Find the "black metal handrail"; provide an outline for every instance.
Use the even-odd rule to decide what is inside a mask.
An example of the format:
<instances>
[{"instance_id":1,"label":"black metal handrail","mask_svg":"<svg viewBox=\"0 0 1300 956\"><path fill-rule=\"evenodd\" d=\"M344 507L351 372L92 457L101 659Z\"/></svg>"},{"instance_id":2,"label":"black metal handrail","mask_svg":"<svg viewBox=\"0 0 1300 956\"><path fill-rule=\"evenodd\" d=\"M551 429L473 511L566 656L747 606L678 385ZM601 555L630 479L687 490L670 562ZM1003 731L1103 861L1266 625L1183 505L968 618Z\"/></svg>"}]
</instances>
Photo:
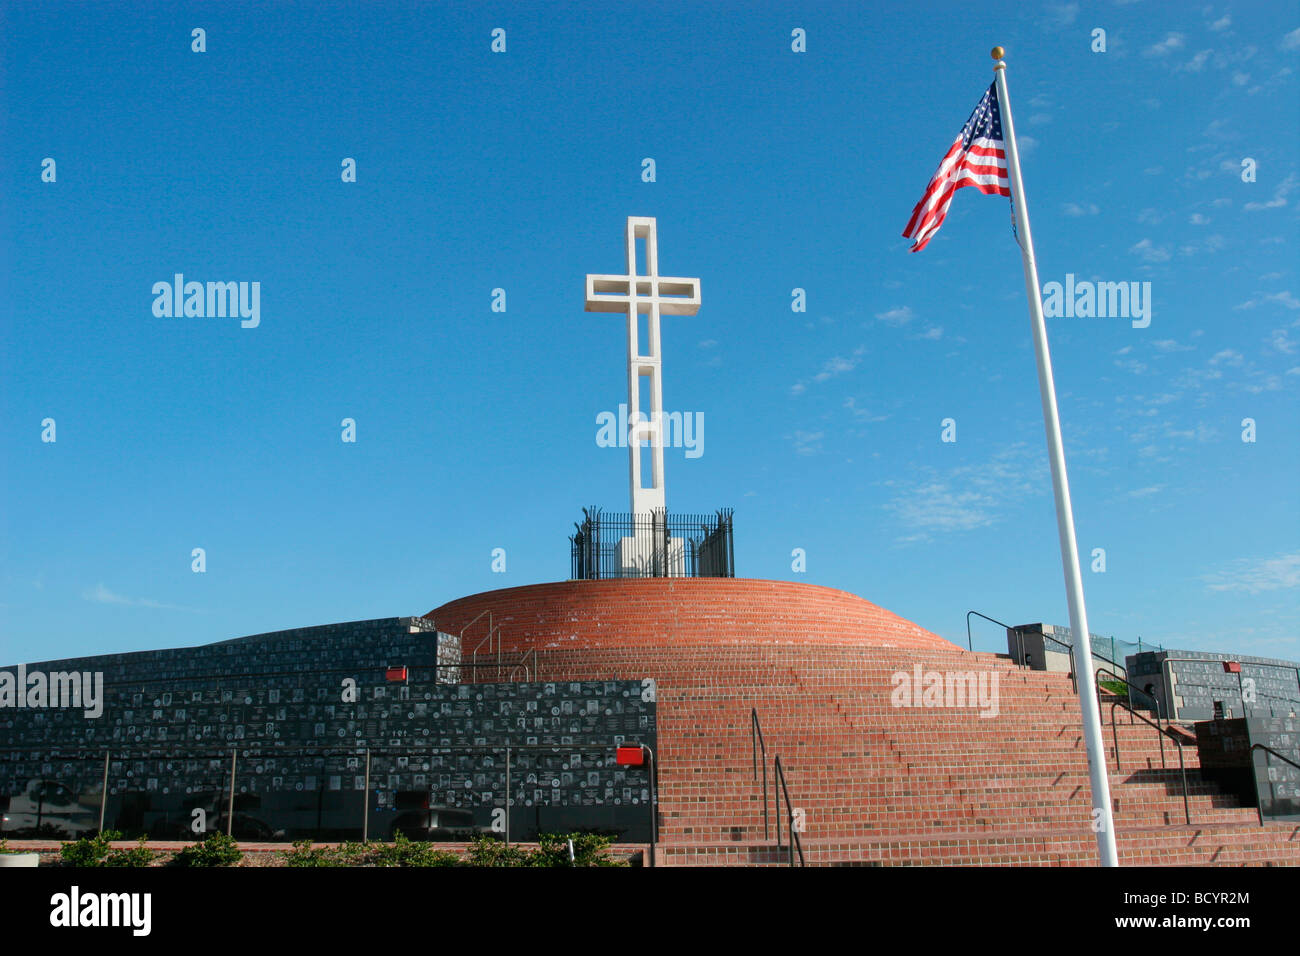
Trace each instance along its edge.
<instances>
[{"instance_id":1,"label":"black metal handrail","mask_svg":"<svg viewBox=\"0 0 1300 956\"><path fill-rule=\"evenodd\" d=\"M540 672L538 656L536 647L532 647L520 657L511 669L507 678L508 682L513 682L515 673L521 668L523 668L526 682L540 679ZM528 668L530 657L532 661L532 669Z\"/></svg>"},{"instance_id":2,"label":"black metal handrail","mask_svg":"<svg viewBox=\"0 0 1300 956\"><path fill-rule=\"evenodd\" d=\"M1072 686L1077 694L1076 661L1073 652L1073 644L1065 642L1045 633L1041 633L1038 635L1045 640L1049 640L1063 647L1067 648L1070 659ZM1091 651L1090 656L1116 668L1121 668L1119 664L1095 651ZM1119 677L1111 672L1113 676ZM1125 678L1117 678L1123 680Z\"/></svg>"},{"instance_id":3,"label":"black metal handrail","mask_svg":"<svg viewBox=\"0 0 1300 956\"><path fill-rule=\"evenodd\" d=\"M770 827L768 811L767 752L756 708L751 707L751 746L753 762L753 779L756 783L758 779L759 755L759 749L761 748L762 762L763 809L764 815L764 839L769 839Z\"/></svg>"},{"instance_id":4,"label":"black metal handrail","mask_svg":"<svg viewBox=\"0 0 1300 956\"><path fill-rule=\"evenodd\" d=\"M1041 632L1040 636L1046 640L1050 640L1066 648L1070 661L1070 675L1072 683L1072 690L1077 694L1077 672L1076 664L1073 652L1073 646L1050 635ZM1023 637L1020 644L1023 652Z\"/></svg>"},{"instance_id":5,"label":"black metal handrail","mask_svg":"<svg viewBox=\"0 0 1300 956\"><path fill-rule=\"evenodd\" d=\"M1128 693L1126 707L1132 715L1135 711L1133 704L1132 691L1137 690L1139 694L1152 699L1155 704L1155 712L1158 720L1166 724L1170 722L1169 718L1164 716L1158 698L1133 684L1127 679L1106 668L1098 668L1094 673L1094 680L1099 709L1101 704L1100 691L1100 680L1102 674L1106 674L1111 678L1126 685Z\"/></svg>"},{"instance_id":6,"label":"black metal handrail","mask_svg":"<svg viewBox=\"0 0 1300 956\"><path fill-rule=\"evenodd\" d=\"M1186 825L1190 825L1189 790L1183 753L1183 743L1174 734L1171 729L1162 729L1143 715L1130 710L1131 714L1136 716L1157 731L1159 737L1162 763L1162 769L1166 769L1163 744L1163 740L1166 735L1177 745L1180 764L1180 773L1182 782ZM1121 701L1114 701L1112 705L1112 728L1116 759L1116 771L1121 772L1120 752L1115 717L1115 708L1125 704Z\"/></svg>"},{"instance_id":7,"label":"black metal handrail","mask_svg":"<svg viewBox=\"0 0 1300 956\"><path fill-rule=\"evenodd\" d=\"M486 636L475 647L471 655L471 666L477 667L479 650L487 643L487 655L490 661L493 650L493 637L496 636L496 657L497 677L499 681L501 676L502 658L501 629L500 625L493 626L491 616L489 616L489 630Z\"/></svg>"},{"instance_id":8,"label":"black metal handrail","mask_svg":"<svg viewBox=\"0 0 1300 956\"><path fill-rule=\"evenodd\" d=\"M794 809L791 802L779 754L774 759L774 772L775 782L780 783L780 789L773 788L776 802L777 848L781 850L781 816L780 799L782 792L785 795L790 837L788 862L790 866L794 865L795 853L797 849L800 866L806 866L799 833L795 828Z\"/></svg>"},{"instance_id":9,"label":"black metal handrail","mask_svg":"<svg viewBox=\"0 0 1300 956\"><path fill-rule=\"evenodd\" d=\"M1300 765L1294 761L1270 747L1261 743L1254 743L1250 748L1253 763L1253 753L1256 749L1265 751L1270 755L1275 756L1296 769L1300 769ZM1257 801L1257 812L1260 825L1264 825L1262 810L1262 800L1258 781L1256 780L1255 788Z\"/></svg>"},{"instance_id":10,"label":"black metal handrail","mask_svg":"<svg viewBox=\"0 0 1300 956\"><path fill-rule=\"evenodd\" d=\"M1010 631L1015 631L1019 637L1020 628L1011 626L992 618L977 611L969 610L966 616L966 622L968 634L968 650L973 651L973 646L970 623L970 618L972 614L980 617L983 619L1001 626ZM1020 643L1020 659L1017 660L1017 664L1023 664L1023 642Z\"/></svg>"}]
</instances>

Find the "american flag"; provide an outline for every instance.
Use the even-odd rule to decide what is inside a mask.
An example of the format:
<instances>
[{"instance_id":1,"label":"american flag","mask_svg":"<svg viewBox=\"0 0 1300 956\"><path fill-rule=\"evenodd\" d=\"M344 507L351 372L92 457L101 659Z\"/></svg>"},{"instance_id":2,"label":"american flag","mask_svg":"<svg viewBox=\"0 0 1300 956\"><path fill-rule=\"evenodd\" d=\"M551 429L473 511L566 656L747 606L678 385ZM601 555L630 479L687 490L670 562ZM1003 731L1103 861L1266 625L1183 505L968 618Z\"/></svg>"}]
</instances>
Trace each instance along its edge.
<instances>
[{"instance_id":1,"label":"american flag","mask_svg":"<svg viewBox=\"0 0 1300 956\"><path fill-rule=\"evenodd\" d=\"M987 90L942 161L921 199L916 205L902 236L916 240L910 252L922 250L941 226L956 189L971 185L983 193L1010 196L1007 162L996 86L995 82Z\"/></svg>"}]
</instances>

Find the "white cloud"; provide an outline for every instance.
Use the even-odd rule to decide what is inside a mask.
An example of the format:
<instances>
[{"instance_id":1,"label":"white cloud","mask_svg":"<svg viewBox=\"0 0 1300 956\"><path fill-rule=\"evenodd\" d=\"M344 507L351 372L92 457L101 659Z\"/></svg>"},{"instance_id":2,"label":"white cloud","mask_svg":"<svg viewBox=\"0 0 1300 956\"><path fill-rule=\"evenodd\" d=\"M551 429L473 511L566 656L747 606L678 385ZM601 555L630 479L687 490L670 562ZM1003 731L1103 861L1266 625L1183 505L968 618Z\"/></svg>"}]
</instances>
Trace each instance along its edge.
<instances>
[{"instance_id":1,"label":"white cloud","mask_svg":"<svg viewBox=\"0 0 1300 956\"><path fill-rule=\"evenodd\" d=\"M101 582L94 588L84 592L82 596L84 600L102 604L159 609L189 610L178 606L166 604L150 599L136 599L123 596L111 591Z\"/></svg>"},{"instance_id":2,"label":"white cloud","mask_svg":"<svg viewBox=\"0 0 1300 956\"><path fill-rule=\"evenodd\" d=\"M860 346L850 357L836 356L827 361L820 372L815 375L813 380L818 383L824 382L830 379L853 370L859 364L861 357L866 351L865 346Z\"/></svg>"},{"instance_id":3,"label":"white cloud","mask_svg":"<svg viewBox=\"0 0 1300 956\"><path fill-rule=\"evenodd\" d=\"M1287 195L1300 184L1300 180L1295 173L1291 173L1277 186L1271 199L1265 202L1250 202L1245 204L1244 208L1251 211L1265 209L1286 207L1287 203Z\"/></svg>"},{"instance_id":4,"label":"white cloud","mask_svg":"<svg viewBox=\"0 0 1300 956\"><path fill-rule=\"evenodd\" d=\"M1270 344L1272 348L1278 352L1285 354L1296 354L1300 349L1300 343L1289 338L1287 330L1282 328L1278 328L1273 330L1270 335Z\"/></svg>"},{"instance_id":5,"label":"white cloud","mask_svg":"<svg viewBox=\"0 0 1300 956\"><path fill-rule=\"evenodd\" d=\"M1280 43L1282 48L1288 50L1300 49L1300 27L1284 35Z\"/></svg>"},{"instance_id":6,"label":"white cloud","mask_svg":"<svg viewBox=\"0 0 1300 956\"><path fill-rule=\"evenodd\" d=\"M1234 310L1251 309L1266 303L1275 303L1291 310L1300 309L1300 301L1288 290L1284 290L1277 293L1269 294L1261 294L1234 307Z\"/></svg>"},{"instance_id":7,"label":"white cloud","mask_svg":"<svg viewBox=\"0 0 1300 956\"><path fill-rule=\"evenodd\" d=\"M1058 28L1068 27L1076 21L1079 11L1079 5L1075 3L1048 3L1047 10L1050 18L1049 25Z\"/></svg>"},{"instance_id":8,"label":"white cloud","mask_svg":"<svg viewBox=\"0 0 1300 956\"><path fill-rule=\"evenodd\" d=\"M824 432L811 433L797 430L794 437L795 450L798 455L813 455L822 451L821 442L824 437Z\"/></svg>"},{"instance_id":9,"label":"white cloud","mask_svg":"<svg viewBox=\"0 0 1300 956\"><path fill-rule=\"evenodd\" d=\"M900 308L895 308L875 315L875 318L888 324L896 326L900 326L908 323L914 318L914 314L910 306L905 306Z\"/></svg>"},{"instance_id":10,"label":"white cloud","mask_svg":"<svg viewBox=\"0 0 1300 956\"><path fill-rule=\"evenodd\" d=\"M885 415L875 415L869 409L857 407L855 398L851 396L846 398L843 407L849 410L857 420L865 422L879 422L884 421L889 417Z\"/></svg>"},{"instance_id":11,"label":"white cloud","mask_svg":"<svg viewBox=\"0 0 1300 956\"><path fill-rule=\"evenodd\" d=\"M1240 559L1204 577L1211 591L1244 591L1251 594L1300 586L1300 550L1264 559Z\"/></svg>"},{"instance_id":12,"label":"white cloud","mask_svg":"<svg viewBox=\"0 0 1300 956\"><path fill-rule=\"evenodd\" d=\"M1231 15L1225 14L1222 18L1209 24L1209 29L1214 32L1221 32L1226 29L1231 25Z\"/></svg>"},{"instance_id":13,"label":"white cloud","mask_svg":"<svg viewBox=\"0 0 1300 956\"><path fill-rule=\"evenodd\" d=\"M1146 48L1143 55L1163 57L1175 50L1181 49L1184 45L1185 37L1180 33L1172 32L1163 40Z\"/></svg>"},{"instance_id":14,"label":"white cloud","mask_svg":"<svg viewBox=\"0 0 1300 956\"><path fill-rule=\"evenodd\" d=\"M891 501L887 506L906 526L928 532L968 531L993 524L995 520L992 512L995 502L987 493L965 489L955 489L944 481L930 481L916 486Z\"/></svg>"},{"instance_id":15,"label":"white cloud","mask_svg":"<svg viewBox=\"0 0 1300 956\"><path fill-rule=\"evenodd\" d=\"M1172 256L1167 248L1154 245L1150 238L1144 238L1130 248L1130 253L1134 253L1140 256L1144 262L1151 263L1167 262Z\"/></svg>"},{"instance_id":16,"label":"white cloud","mask_svg":"<svg viewBox=\"0 0 1300 956\"><path fill-rule=\"evenodd\" d=\"M927 540L931 534L969 531L996 524L1010 505L1019 500L1038 494L1048 485L1046 460L1026 443L1018 443L1000 452L985 464L954 467L941 474L930 468L926 477L911 482L899 481L885 482L897 492L883 507L895 515L906 528L917 533L902 540Z\"/></svg>"},{"instance_id":17,"label":"white cloud","mask_svg":"<svg viewBox=\"0 0 1300 956\"><path fill-rule=\"evenodd\" d=\"M1096 204L1089 203L1086 206L1075 203L1065 203L1062 208L1065 215L1075 217L1079 217L1089 215L1096 215L1100 212Z\"/></svg>"},{"instance_id":18,"label":"white cloud","mask_svg":"<svg viewBox=\"0 0 1300 956\"><path fill-rule=\"evenodd\" d=\"M825 362L821 370L812 377L811 382L819 384L851 371L860 363L861 359L867 352L867 347L863 345L855 349L850 357L835 356ZM798 396L807 390L808 381L797 383L791 387L791 395Z\"/></svg>"},{"instance_id":19,"label":"white cloud","mask_svg":"<svg viewBox=\"0 0 1300 956\"><path fill-rule=\"evenodd\" d=\"M1154 485L1146 487L1132 490L1127 493L1127 497L1132 498L1139 498L1148 497L1152 495L1157 494L1165 488L1165 485Z\"/></svg>"}]
</instances>

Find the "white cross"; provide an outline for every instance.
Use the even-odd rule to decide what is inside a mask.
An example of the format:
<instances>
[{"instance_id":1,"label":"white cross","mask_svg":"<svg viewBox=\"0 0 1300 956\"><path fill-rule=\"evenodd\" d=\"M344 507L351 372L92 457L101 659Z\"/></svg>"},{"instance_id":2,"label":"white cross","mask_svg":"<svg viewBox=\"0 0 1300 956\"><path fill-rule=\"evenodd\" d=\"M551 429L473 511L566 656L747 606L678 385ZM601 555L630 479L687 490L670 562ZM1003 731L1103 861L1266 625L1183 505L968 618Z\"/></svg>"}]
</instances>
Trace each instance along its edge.
<instances>
[{"instance_id":1,"label":"white cross","mask_svg":"<svg viewBox=\"0 0 1300 956\"><path fill-rule=\"evenodd\" d=\"M646 217L628 217L625 232L627 272L623 275L586 275L585 312L626 312L628 321L628 350L630 493L632 514L639 515L665 508L663 440L662 364L660 350L660 315L696 315L700 306L700 280L696 278L661 277L658 272L656 219ZM641 480L641 444L647 439L652 449L652 481L648 487ZM640 408L640 378L649 377L649 418L645 421ZM648 312L647 354L639 354L639 316ZM636 241L639 237L645 239L646 272L638 272Z\"/></svg>"}]
</instances>

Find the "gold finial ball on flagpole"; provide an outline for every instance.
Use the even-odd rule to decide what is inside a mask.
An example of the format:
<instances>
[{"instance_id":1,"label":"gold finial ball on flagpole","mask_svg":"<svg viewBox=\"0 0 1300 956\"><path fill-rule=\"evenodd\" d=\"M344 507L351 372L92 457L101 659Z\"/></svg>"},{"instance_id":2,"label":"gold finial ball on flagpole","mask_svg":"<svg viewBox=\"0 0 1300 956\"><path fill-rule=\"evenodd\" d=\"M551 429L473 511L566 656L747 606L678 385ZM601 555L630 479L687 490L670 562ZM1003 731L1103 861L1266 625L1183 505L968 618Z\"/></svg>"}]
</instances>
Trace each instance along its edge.
<instances>
[{"instance_id":1,"label":"gold finial ball on flagpole","mask_svg":"<svg viewBox=\"0 0 1300 956\"><path fill-rule=\"evenodd\" d=\"M991 50L991 55L994 60L1001 60L1005 54L1004 48L1000 46L996 46Z\"/></svg>"}]
</instances>

